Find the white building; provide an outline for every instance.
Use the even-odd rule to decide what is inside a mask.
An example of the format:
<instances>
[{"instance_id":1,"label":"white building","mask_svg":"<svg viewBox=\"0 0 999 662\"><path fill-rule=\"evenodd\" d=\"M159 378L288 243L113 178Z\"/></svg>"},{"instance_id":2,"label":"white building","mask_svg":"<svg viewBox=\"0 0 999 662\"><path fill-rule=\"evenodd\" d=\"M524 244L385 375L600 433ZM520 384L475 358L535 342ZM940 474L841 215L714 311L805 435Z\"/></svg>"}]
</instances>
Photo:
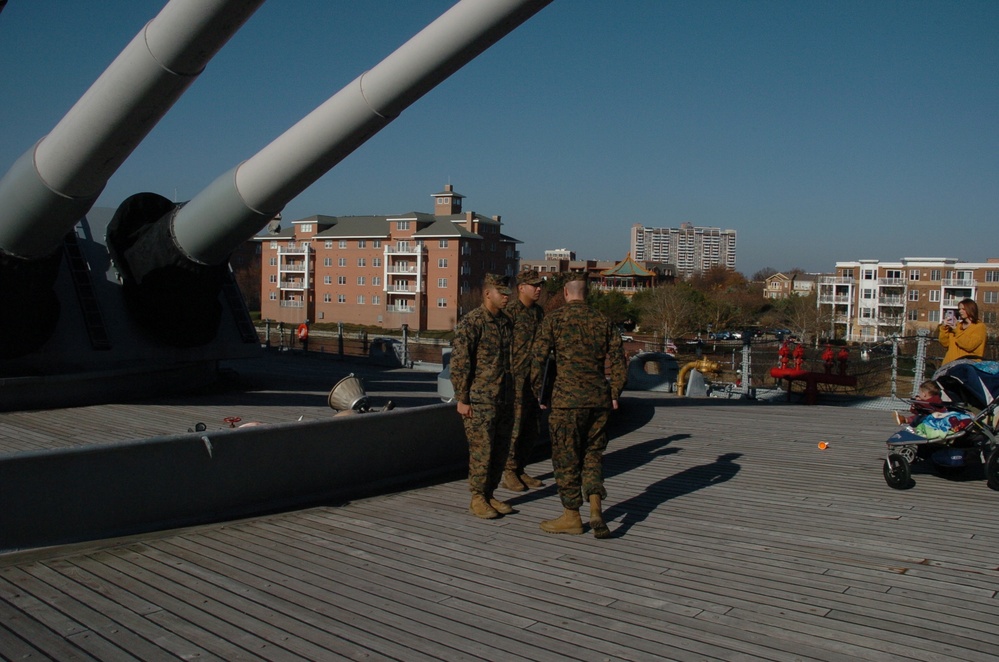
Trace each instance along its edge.
<instances>
[{"instance_id":1,"label":"white building","mask_svg":"<svg viewBox=\"0 0 999 662\"><path fill-rule=\"evenodd\" d=\"M733 271L736 266L736 231L732 229L722 229L715 227L700 227L684 222L679 228L653 228L635 224L631 230L630 252L633 258L640 263L645 261L666 263L675 265L677 277L688 277L696 273L702 273L716 266L722 266Z\"/></svg>"}]
</instances>

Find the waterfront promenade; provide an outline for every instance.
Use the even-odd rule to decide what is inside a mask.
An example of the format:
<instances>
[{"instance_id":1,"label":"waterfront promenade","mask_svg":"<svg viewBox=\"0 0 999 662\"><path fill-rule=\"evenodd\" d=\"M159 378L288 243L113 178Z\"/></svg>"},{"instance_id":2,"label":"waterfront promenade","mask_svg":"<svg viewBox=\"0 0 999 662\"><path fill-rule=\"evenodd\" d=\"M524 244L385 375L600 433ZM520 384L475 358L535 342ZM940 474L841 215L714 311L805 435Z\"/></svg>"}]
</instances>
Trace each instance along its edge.
<instances>
[{"instance_id":1,"label":"waterfront promenade","mask_svg":"<svg viewBox=\"0 0 999 662\"><path fill-rule=\"evenodd\" d=\"M885 438L895 429L887 412L854 407L682 399L668 394L626 391L606 457L608 540L543 534L537 523L560 513L548 460L540 459L530 470L546 478L547 488L519 495L503 492L519 512L496 521L477 520L467 513L468 491L461 477L392 494L247 520L0 556L0 659L435 660L994 660L999 646L999 495L977 478L957 481L917 472L913 490L891 491L880 476ZM321 382L352 366L310 361L287 372L271 368L273 388L252 393L254 409L220 394L209 406L182 397L150 407L124 404L89 412L167 428L230 415L262 419L329 415ZM369 393L390 393L403 405L434 401L434 374L371 370ZM50 412L50 437L61 427L77 432L71 443L93 443L85 408L74 415ZM0 414L0 439L12 453L18 426L30 426L29 413Z\"/></svg>"}]
</instances>

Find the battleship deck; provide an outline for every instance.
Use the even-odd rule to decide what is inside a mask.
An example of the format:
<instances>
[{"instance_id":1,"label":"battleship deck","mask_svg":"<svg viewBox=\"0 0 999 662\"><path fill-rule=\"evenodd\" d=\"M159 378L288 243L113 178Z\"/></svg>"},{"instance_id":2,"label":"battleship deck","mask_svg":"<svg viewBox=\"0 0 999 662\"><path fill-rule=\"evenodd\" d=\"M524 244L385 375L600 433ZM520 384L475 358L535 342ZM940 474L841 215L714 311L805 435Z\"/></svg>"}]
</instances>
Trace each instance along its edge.
<instances>
[{"instance_id":1,"label":"battleship deck","mask_svg":"<svg viewBox=\"0 0 999 662\"><path fill-rule=\"evenodd\" d=\"M560 512L547 459L532 465L547 487L524 494L501 493L519 512L488 522L469 516L467 486L459 479L367 499L215 525L8 555L0 559L0 658L102 659L396 660L994 660L999 643L996 494L979 478L952 480L917 472L913 490L889 490L880 475L885 439L895 429L887 412L851 408L683 399L660 393L626 393L606 456L607 514L613 538L546 535L537 523ZM251 417L324 416L325 394L278 379L285 387L259 393ZM187 427L195 419L242 414L234 402L202 410L180 397L153 409L143 422ZM389 370L369 380L414 401L436 386L424 376ZM330 367L297 366L295 383ZM86 408L59 425L83 430ZM178 417L169 423L169 405L178 407Z\"/></svg>"}]
</instances>

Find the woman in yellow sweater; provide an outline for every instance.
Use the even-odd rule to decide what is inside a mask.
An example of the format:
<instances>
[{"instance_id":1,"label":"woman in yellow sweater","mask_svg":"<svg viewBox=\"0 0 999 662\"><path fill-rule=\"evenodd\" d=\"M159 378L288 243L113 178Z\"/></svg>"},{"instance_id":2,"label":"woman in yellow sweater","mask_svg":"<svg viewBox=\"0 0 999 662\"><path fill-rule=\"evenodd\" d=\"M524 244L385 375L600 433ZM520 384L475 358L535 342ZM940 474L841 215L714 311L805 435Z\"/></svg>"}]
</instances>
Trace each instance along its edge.
<instances>
[{"instance_id":1,"label":"woman in yellow sweater","mask_svg":"<svg viewBox=\"0 0 999 662\"><path fill-rule=\"evenodd\" d=\"M947 350L943 360L944 364L960 358L984 358L987 337L985 324L978 319L978 306L972 299L964 299L958 303L958 310L959 320L949 315L939 327L939 341Z\"/></svg>"}]
</instances>

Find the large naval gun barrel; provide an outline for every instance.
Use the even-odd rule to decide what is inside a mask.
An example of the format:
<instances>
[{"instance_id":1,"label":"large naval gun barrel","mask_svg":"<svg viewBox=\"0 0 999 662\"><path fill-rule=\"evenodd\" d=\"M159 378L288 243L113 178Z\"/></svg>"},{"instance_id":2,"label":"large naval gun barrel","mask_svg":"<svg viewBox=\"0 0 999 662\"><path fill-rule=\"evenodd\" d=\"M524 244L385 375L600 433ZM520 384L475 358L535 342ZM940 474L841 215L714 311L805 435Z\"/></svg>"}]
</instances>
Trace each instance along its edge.
<instances>
[{"instance_id":1,"label":"large naval gun barrel","mask_svg":"<svg viewBox=\"0 0 999 662\"><path fill-rule=\"evenodd\" d=\"M91 208L112 175L203 69L209 60L260 6L264 0L172 0L144 27L51 132L20 157L0 181L0 356L26 354L44 343L59 317L59 304L51 290L58 271L64 237ZM17 312L18 324L5 319ZM16 334L16 329L30 329L27 334Z\"/></svg>"},{"instance_id":2,"label":"large naval gun barrel","mask_svg":"<svg viewBox=\"0 0 999 662\"><path fill-rule=\"evenodd\" d=\"M126 304L140 326L163 341L178 346L196 346L211 341L220 316L219 291L231 252L267 224L293 198L399 115L405 108L551 2L547 0L463 0L373 68L360 76L252 157L227 172L185 205L176 205L156 194L139 194L123 202L108 229L108 248L122 278Z\"/></svg>"}]
</instances>

